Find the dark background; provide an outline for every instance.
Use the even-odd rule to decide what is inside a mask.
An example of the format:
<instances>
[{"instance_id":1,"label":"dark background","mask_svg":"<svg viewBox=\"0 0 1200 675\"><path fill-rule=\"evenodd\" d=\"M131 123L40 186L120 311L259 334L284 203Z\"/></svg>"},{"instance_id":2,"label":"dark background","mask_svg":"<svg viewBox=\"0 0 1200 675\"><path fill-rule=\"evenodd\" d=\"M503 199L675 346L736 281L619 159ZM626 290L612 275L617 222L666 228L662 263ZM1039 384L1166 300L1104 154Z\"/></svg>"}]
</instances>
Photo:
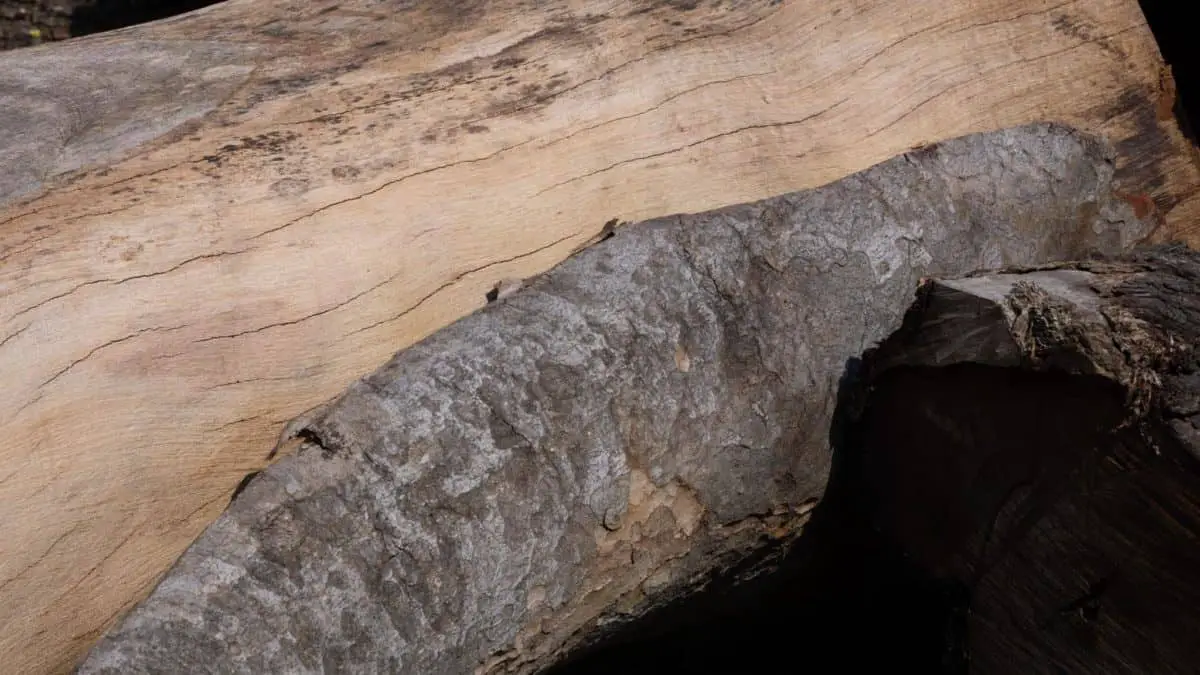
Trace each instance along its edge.
<instances>
[{"instance_id":1,"label":"dark background","mask_svg":"<svg viewBox=\"0 0 1200 675\"><path fill-rule=\"evenodd\" d=\"M1200 121L1200 50L1197 46L1197 24L1190 18L1195 10L1200 7L1195 0L1140 0L1143 12L1157 40L1164 59L1172 68L1177 87L1179 101L1176 109L1176 113L1184 132L1193 143L1197 143L1194 122Z\"/></svg>"}]
</instances>

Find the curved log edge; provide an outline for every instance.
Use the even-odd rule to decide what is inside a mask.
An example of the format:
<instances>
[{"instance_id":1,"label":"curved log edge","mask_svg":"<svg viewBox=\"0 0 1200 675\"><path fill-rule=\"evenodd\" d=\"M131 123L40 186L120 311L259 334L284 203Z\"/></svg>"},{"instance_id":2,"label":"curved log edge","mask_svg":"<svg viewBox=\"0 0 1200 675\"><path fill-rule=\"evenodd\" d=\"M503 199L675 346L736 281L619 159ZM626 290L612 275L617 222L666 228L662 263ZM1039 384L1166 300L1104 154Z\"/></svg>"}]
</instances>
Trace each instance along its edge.
<instances>
[{"instance_id":1,"label":"curved log edge","mask_svg":"<svg viewBox=\"0 0 1200 675\"><path fill-rule=\"evenodd\" d=\"M1172 88L1135 0L957 0L927 4L807 0L466 2L374 1L231 0L195 13L108 34L0 55L0 200L0 404L0 509L14 516L0 520L0 624L0 660L23 672L61 671L145 591L221 509L241 477L267 464L269 448L287 420L331 398L405 346L479 307L496 280L540 274L589 241L613 218L632 221L723 207L829 183L925 143L1042 120L1057 120L1112 140L1117 150L1115 186L1145 217L1165 220L1159 235L1194 237L1200 176L1170 115Z\"/></svg>"},{"instance_id":2,"label":"curved log edge","mask_svg":"<svg viewBox=\"0 0 1200 675\"><path fill-rule=\"evenodd\" d=\"M830 186L700 215L680 216L625 227L508 296L400 353L299 429L308 443L255 478L141 605L93 650L82 673L184 671L200 663L224 672L284 672L317 669L363 672L462 673L535 672L569 649L684 593L764 540L795 537L828 480L830 421L844 364L896 330L920 278L1125 249L1151 230L1125 201L1111 196L1112 155L1105 145L1058 125L1036 125L954 140L902 156Z\"/></svg>"},{"instance_id":3,"label":"curved log edge","mask_svg":"<svg viewBox=\"0 0 1200 675\"><path fill-rule=\"evenodd\" d=\"M1188 673L1200 657L1200 587L1194 574L1200 559L1200 508L1196 498L1200 464L1200 253L1175 246L926 283L899 332L866 359L870 394L856 425L863 435L859 449L862 493L872 495L874 527L895 541L924 568L962 584L970 601L964 628L972 673L1044 672L1050 669L1101 674L1135 672Z\"/></svg>"}]
</instances>

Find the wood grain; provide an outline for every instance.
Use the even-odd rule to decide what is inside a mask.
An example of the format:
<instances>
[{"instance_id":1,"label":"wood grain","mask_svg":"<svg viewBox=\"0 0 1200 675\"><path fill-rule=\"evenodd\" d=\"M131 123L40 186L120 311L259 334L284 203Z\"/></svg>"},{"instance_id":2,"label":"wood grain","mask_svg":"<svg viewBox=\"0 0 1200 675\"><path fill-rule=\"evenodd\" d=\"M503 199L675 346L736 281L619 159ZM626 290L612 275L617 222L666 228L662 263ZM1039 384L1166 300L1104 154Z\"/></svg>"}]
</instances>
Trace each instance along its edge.
<instances>
[{"instance_id":1,"label":"wood grain","mask_svg":"<svg viewBox=\"0 0 1200 675\"><path fill-rule=\"evenodd\" d=\"M307 2L232 0L196 13L123 31L0 56L0 326L0 431L6 440L0 455L0 660L17 672L64 672L115 618L139 598L224 505L243 474L263 466L285 421L330 397L402 348L480 306L495 281L540 273L598 234L606 222L705 210L831 182L922 143L1039 120L1058 120L1107 137L1117 146L1120 183L1132 202L1163 217L1161 234L1200 242L1200 171L1169 113L1171 84L1134 0L949 0L944 2L692 1Z\"/></svg>"}]
</instances>

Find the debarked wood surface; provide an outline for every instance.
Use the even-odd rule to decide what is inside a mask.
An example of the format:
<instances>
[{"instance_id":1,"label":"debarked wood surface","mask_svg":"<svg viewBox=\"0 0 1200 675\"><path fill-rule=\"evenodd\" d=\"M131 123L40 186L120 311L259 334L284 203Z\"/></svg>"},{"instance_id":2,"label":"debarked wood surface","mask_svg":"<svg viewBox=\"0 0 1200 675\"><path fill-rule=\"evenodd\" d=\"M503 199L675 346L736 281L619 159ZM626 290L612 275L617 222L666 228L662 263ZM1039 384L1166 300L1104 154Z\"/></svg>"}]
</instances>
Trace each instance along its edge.
<instances>
[{"instance_id":1,"label":"debarked wood surface","mask_svg":"<svg viewBox=\"0 0 1200 675\"><path fill-rule=\"evenodd\" d=\"M342 1L231 0L196 13L104 35L0 55L0 471L0 659L9 673L63 672L125 610L138 600L223 506L244 474L264 466L285 421L335 395L398 350L484 304L486 293L498 280L539 274L594 238L611 218L631 221L749 201L830 182L918 145L1037 120L1060 121L1109 138L1117 150L1118 183L1138 209L1162 219L1157 237L1200 242L1200 178L1194 153L1172 119L1174 88L1135 0L743 1Z\"/></svg>"}]
</instances>

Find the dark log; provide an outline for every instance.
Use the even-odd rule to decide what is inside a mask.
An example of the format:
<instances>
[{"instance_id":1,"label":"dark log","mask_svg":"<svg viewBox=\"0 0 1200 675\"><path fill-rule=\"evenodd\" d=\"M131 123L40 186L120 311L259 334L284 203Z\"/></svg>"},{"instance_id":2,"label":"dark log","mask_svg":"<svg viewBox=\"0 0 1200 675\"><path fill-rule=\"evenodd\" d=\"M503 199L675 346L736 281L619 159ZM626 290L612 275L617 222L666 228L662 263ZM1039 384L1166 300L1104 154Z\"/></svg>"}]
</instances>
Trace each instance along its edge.
<instances>
[{"instance_id":1,"label":"dark log","mask_svg":"<svg viewBox=\"0 0 1200 675\"><path fill-rule=\"evenodd\" d=\"M870 387L851 453L853 491L875 525L926 571L964 586L968 612L965 647L973 673L1194 673L1200 658L1200 460L1200 254L1181 246L1151 248L1126 255L926 283L900 332L869 359Z\"/></svg>"}]
</instances>

